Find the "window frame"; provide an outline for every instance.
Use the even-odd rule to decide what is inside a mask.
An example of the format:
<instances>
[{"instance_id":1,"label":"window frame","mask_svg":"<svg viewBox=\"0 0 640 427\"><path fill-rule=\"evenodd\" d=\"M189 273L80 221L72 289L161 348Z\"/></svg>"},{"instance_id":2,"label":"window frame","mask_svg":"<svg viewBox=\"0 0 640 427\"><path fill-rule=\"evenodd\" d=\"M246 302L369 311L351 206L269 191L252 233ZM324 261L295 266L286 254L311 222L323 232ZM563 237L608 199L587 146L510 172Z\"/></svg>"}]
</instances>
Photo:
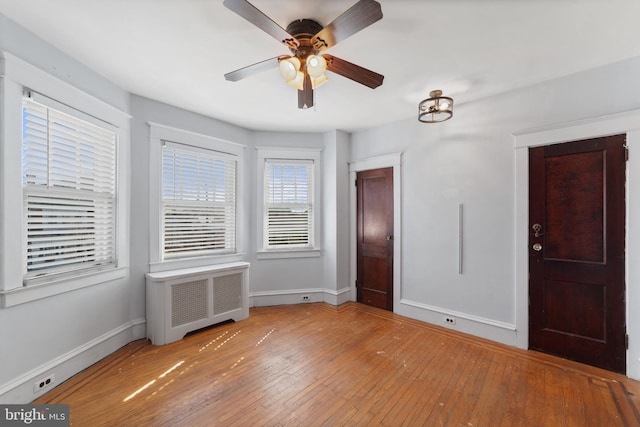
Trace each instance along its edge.
<instances>
[{"instance_id":1,"label":"window frame","mask_svg":"<svg viewBox=\"0 0 640 427\"><path fill-rule=\"evenodd\" d=\"M258 207L256 215L257 219L257 247L256 255L258 259L297 258L318 257L322 255L321 244L321 213L322 209L321 202L321 159L322 149L316 148L257 147L257 191ZM312 194L313 198L311 202L312 208L312 229L313 243L308 247L285 247L281 248L269 247L266 238L266 211L267 205L265 201L265 164L268 159L299 161L309 161L313 162L312 175Z\"/></svg>"},{"instance_id":2,"label":"window frame","mask_svg":"<svg viewBox=\"0 0 640 427\"><path fill-rule=\"evenodd\" d=\"M46 176L39 176L47 183L24 183L24 162L25 144L22 138L21 142L23 151L23 217L23 223L24 227L22 249L24 258L23 263L23 281L26 286L54 280L61 280L67 278L114 268L118 265L118 257L116 240L117 234L117 225L116 221L118 197L117 190L118 140L118 129L112 125L90 116L81 111L76 110L38 93L32 92L25 92L22 102L33 103L47 110L47 136L51 134L49 115L59 116L61 120L66 120L65 115L71 118L63 123L73 126L83 122L99 129L98 132L112 134L114 139L112 147L98 145L98 151L113 150L112 155L105 159L96 158L98 163L108 166L107 170L99 169L103 177L108 176L107 180L97 181L101 186L106 185L111 188L101 188L102 191L91 191L86 188L80 189L76 188L82 178L81 172L73 176L75 187L71 188L59 186L62 174L46 172ZM111 204L109 239L111 240L108 251L110 255L110 261L106 263L97 263L87 266L75 263L69 268L47 268L30 272L28 249L29 245L27 212L25 211L29 205L26 200L31 197L72 200L76 202L81 200L98 202L93 206ZM60 137L52 138L46 137L47 156L46 165L47 170L64 165L64 161L52 160L51 151L55 147L61 148ZM104 175L113 166L113 175ZM65 169L62 175L68 176L69 169ZM104 238L95 242L108 243ZM104 210L100 211L96 209L96 213L104 214ZM105 165L104 159L113 165ZM58 159L60 154L59 148L54 150L58 153ZM36 106L30 107L36 110Z\"/></svg>"},{"instance_id":3,"label":"window frame","mask_svg":"<svg viewBox=\"0 0 640 427\"><path fill-rule=\"evenodd\" d=\"M236 197L237 157L211 150L206 150L183 144L163 140L162 191L162 256L163 260L235 253L236 249L236 218L237 202ZM191 226L197 222L206 224L196 228L201 237L204 230L209 234L213 228L208 217L218 214L217 210L222 210L224 219L223 226L226 235L227 228L233 228L230 237L225 236L222 248L186 250L180 251L172 251L167 248L167 235L173 221L168 221L167 210L183 215L188 212L189 215L195 215L197 211L201 221L190 221ZM203 174L200 165L200 156L209 163L223 164L224 177L221 182ZM186 200L194 197L193 178L190 179L176 163L176 157L183 161L199 162L196 171L198 184L195 196L198 200ZM172 169L179 172L173 174L174 180L172 199L167 199L168 189L165 185L167 181L165 166L168 160L165 154L169 154L173 158ZM212 184L217 186L221 183L225 186L224 201L217 200L219 194L206 184ZM180 220L180 234L182 248L189 243L184 239L184 220ZM231 183L234 189L231 195L227 191ZM185 186L191 190L181 191L186 181L190 182ZM208 215L202 215L202 208L207 210ZM206 185L199 183L204 178ZM176 178L180 183L175 185ZM203 221L203 216L208 218ZM231 215L227 214L230 209ZM188 228L189 232L194 229Z\"/></svg>"},{"instance_id":4,"label":"window frame","mask_svg":"<svg viewBox=\"0 0 640 427\"><path fill-rule=\"evenodd\" d=\"M7 52L0 52L0 254L0 308L5 308L127 277L129 273L129 220L128 216L130 187L129 165L130 161L130 115L106 102L74 86ZM117 262L115 267L104 270L86 270L68 277L64 275L53 275L25 285L23 274L24 249L16 250L16 242L24 242L22 174L22 104L24 91L36 92L58 103L110 124L117 128L116 175L115 250Z\"/></svg>"},{"instance_id":5,"label":"window frame","mask_svg":"<svg viewBox=\"0 0 640 427\"><path fill-rule=\"evenodd\" d=\"M150 273L177 269L198 267L229 262L242 261L244 257L242 243L244 239L243 214L243 196L244 192L243 177L243 172L245 145L153 122L148 122L150 143L150 166L149 173L150 183L149 194L150 258L149 269ZM162 181L163 177L162 158L162 150L165 143L184 145L199 150L206 150L220 153L221 156L235 159L236 163L235 226L235 251L226 253L203 253L203 255L165 258L163 251L163 214Z\"/></svg>"}]
</instances>

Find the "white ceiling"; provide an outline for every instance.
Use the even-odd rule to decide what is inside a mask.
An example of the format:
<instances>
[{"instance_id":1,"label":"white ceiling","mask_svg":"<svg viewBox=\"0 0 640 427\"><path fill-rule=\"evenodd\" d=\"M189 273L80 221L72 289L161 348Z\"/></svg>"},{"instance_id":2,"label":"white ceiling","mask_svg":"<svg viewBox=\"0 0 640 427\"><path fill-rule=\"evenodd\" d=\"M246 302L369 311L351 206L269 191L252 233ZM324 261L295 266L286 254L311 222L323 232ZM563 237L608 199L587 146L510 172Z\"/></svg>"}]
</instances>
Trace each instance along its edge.
<instances>
[{"instance_id":1,"label":"white ceiling","mask_svg":"<svg viewBox=\"0 0 640 427\"><path fill-rule=\"evenodd\" d=\"M335 74L329 74L330 81L315 91L316 108L298 111L296 90L286 85L276 68L237 82L227 82L223 76L227 72L270 58L288 53L288 48L224 7L220 0L0 0L0 12L130 92L253 129L303 131L323 131L331 129L354 130L417 116L417 103L436 88L454 97L457 105L487 96L635 56L640 56L640 0L380 0L384 18L329 50L331 54L385 75L384 85L373 90ZM249 0L283 28L295 19L310 18L326 25L357 1L355 0Z\"/></svg>"}]
</instances>

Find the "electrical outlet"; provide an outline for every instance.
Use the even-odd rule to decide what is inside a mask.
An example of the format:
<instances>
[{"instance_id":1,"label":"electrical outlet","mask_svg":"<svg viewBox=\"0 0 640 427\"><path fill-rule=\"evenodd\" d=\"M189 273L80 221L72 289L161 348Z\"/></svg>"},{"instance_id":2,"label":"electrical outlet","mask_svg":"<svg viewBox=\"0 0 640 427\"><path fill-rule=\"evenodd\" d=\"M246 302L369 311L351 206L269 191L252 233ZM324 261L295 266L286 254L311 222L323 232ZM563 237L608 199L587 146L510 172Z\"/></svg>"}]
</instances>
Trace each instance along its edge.
<instances>
[{"instance_id":1,"label":"electrical outlet","mask_svg":"<svg viewBox=\"0 0 640 427\"><path fill-rule=\"evenodd\" d=\"M309 295L303 295L302 297L302 301L305 302L311 301L310 300L310 299Z\"/></svg>"},{"instance_id":2,"label":"electrical outlet","mask_svg":"<svg viewBox=\"0 0 640 427\"><path fill-rule=\"evenodd\" d=\"M452 317L446 316L444 318L444 323L451 325L455 325L456 323L456 319Z\"/></svg>"},{"instance_id":3,"label":"electrical outlet","mask_svg":"<svg viewBox=\"0 0 640 427\"><path fill-rule=\"evenodd\" d=\"M34 393L37 393L41 391L49 388L52 387L55 382L55 374L52 374L48 376L41 379L34 383Z\"/></svg>"}]
</instances>

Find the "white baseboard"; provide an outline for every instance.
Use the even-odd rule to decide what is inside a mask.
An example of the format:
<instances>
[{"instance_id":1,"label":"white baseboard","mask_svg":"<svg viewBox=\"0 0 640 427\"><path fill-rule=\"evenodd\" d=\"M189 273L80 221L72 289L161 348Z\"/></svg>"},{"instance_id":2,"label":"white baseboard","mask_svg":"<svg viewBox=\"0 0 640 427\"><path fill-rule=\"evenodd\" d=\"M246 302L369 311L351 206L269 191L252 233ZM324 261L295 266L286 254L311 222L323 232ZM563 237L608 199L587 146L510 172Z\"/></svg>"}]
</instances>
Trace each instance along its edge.
<instances>
[{"instance_id":1,"label":"white baseboard","mask_svg":"<svg viewBox=\"0 0 640 427\"><path fill-rule=\"evenodd\" d=\"M402 299L396 312L401 315L432 324L494 341L508 345L517 346L517 333L515 325L440 308L413 301ZM456 320L454 324L449 324L444 321L445 316Z\"/></svg>"},{"instance_id":2,"label":"white baseboard","mask_svg":"<svg viewBox=\"0 0 640 427\"><path fill-rule=\"evenodd\" d=\"M7 383L0 385L0 404L26 404L31 402L54 387L107 356L130 342L146 337L146 320L138 319L126 323L104 334L61 356L22 375ZM55 382L52 387L48 387L34 394L34 384L38 379L55 374Z\"/></svg>"},{"instance_id":3,"label":"white baseboard","mask_svg":"<svg viewBox=\"0 0 640 427\"><path fill-rule=\"evenodd\" d=\"M345 303L351 300L351 289L348 287L336 291L327 289L324 290L325 293L324 298L325 296L324 302L332 305L337 306Z\"/></svg>"},{"instance_id":4,"label":"white baseboard","mask_svg":"<svg viewBox=\"0 0 640 427\"><path fill-rule=\"evenodd\" d=\"M432 324L512 346L517 346L517 333L515 325L440 308L409 300L403 298L394 311L398 314ZM350 288L344 288L338 291L326 289L314 288L316 289L301 289L281 291L255 292L249 295L251 307L299 304L310 302L324 302L336 306L352 300ZM444 322L444 317L455 318L455 324L448 324Z\"/></svg>"},{"instance_id":5,"label":"white baseboard","mask_svg":"<svg viewBox=\"0 0 640 427\"><path fill-rule=\"evenodd\" d=\"M324 302L333 305L339 305L350 300L350 288L345 288L337 291L328 289L316 288L311 289L302 289L278 291L254 292L249 294L250 306L255 307L281 305L286 305L317 302Z\"/></svg>"}]
</instances>

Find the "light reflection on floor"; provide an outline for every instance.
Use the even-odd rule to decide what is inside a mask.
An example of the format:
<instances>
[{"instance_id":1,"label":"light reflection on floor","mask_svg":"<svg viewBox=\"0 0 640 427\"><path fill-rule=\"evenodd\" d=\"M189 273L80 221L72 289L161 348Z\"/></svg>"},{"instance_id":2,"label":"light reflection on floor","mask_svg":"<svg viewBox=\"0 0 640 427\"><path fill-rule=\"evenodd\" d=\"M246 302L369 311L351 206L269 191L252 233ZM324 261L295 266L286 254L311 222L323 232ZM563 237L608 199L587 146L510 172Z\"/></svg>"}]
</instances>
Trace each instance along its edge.
<instances>
[{"instance_id":1,"label":"light reflection on floor","mask_svg":"<svg viewBox=\"0 0 640 427\"><path fill-rule=\"evenodd\" d=\"M156 382L156 379L153 380L141 387L133 393L128 396L124 399L123 398L123 402L126 402L133 398L146 389L152 385Z\"/></svg>"},{"instance_id":2,"label":"light reflection on floor","mask_svg":"<svg viewBox=\"0 0 640 427\"><path fill-rule=\"evenodd\" d=\"M272 329L256 343L256 347L262 344L275 330L276 329Z\"/></svg>"},{"instance_id":3,"label":"light reflection on floor","mask_svg":"<svg viewBox=\"0 0 640 427\"><path fill-rule=\"evenodd\" d=\"M169 380L162 383L159 387L146 397L146 400L156 395L196 365L199 363L195 361L178 372L177 370L187 362L185 360L181 360L166 370L156 378L150 381L123 399L123 403L129 401L163 379L167 378ZM229 336L230 331L225 331L198 349L199 354L206 350L217 351L240 334L243 330L239 330ZM245 357L243 355L226 371L219 376L224 377L244 361ZM257 341L255 347L259 346L265 342L276 329L272 329ZM171 376L176 370L177 375ZM219 383L216 379L213 384Z\"/></svg>"}]
</instances>

